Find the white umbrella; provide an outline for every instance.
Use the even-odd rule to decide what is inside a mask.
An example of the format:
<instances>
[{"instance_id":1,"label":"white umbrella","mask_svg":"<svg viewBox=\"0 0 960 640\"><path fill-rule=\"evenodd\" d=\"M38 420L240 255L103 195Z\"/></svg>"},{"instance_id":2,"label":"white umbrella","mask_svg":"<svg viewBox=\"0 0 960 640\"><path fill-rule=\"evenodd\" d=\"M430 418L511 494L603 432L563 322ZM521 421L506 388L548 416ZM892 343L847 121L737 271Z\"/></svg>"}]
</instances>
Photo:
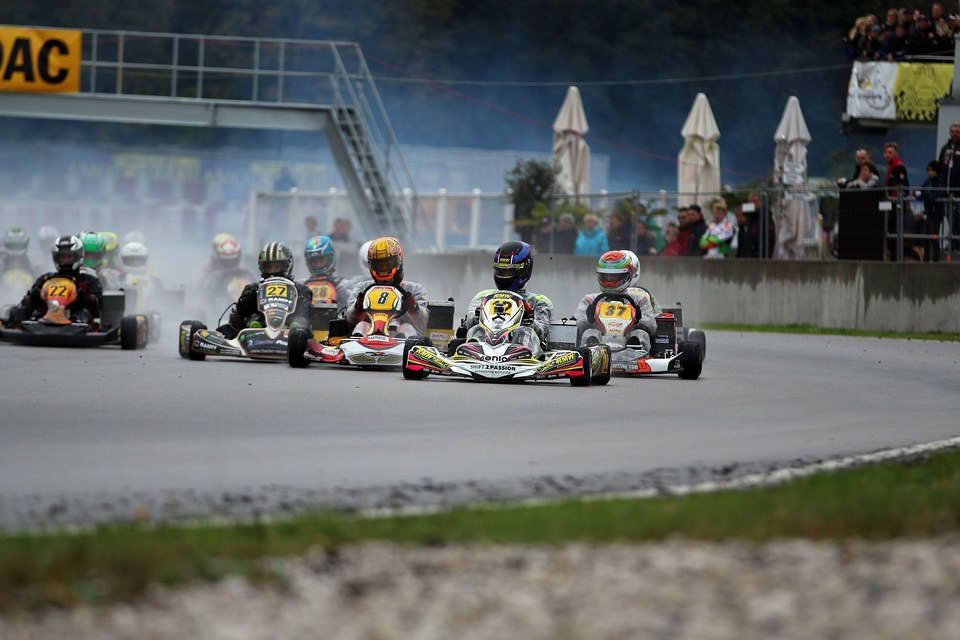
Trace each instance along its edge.
<instances>
[{"instance_id":1,"label":"white umbrella","mask_svg":"<svg viewBox=\"0 0 960 640\"><path fill-rule=\"evenodd\" d=\"M774 167L776 179L787 191L804 189L807 177L807 146L811 140L797 97L791 96L788 100L780 122L774 136L776 144ZM777 258L798 259L802 257L804 252L804 240L808 215L808 203L803 199L792 198L787 192L781 202L777 233Z\"/></svg>"},{"instance_id":2,"label":"white umbrella","mask_svg":"<svg viewBox=\"0 0 960 640\"><path fill-rule=\"evenodd\" d=\"M709 201L719 196L720 186L719 146L716 141L721 136L706 95L698 92L691 110L681 130L685 143L678 156L678 193L692 201L682 204L691 204L695 202L703 207L709 205Z\"/></svg>"},{"instance_id":3,"label":"white umbrella","mask_svg":"<svg viewBox=\"0 0 960 640\"><path fill-rule=\"evenodd\" d=\"M558 192L578 196L590 193L590 149L584 138L589 128L578 88L570 85L553 126L554 134L553 138L552 161L554 166L560 169L557 179Z\"/></svg>"}]
</instances>

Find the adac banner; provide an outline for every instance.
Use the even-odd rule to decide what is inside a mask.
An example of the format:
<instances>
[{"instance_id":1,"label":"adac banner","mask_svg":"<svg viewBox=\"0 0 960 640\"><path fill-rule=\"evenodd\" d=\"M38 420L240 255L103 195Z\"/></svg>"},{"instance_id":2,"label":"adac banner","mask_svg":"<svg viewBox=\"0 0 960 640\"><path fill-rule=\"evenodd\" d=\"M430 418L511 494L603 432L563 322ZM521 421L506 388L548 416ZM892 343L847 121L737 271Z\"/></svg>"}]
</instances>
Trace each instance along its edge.
<instances>
[{"instance_id":1,"label":"adac banner","mask_svg":"<svg viewBox=\"0 0 960 640\"><path fill-rule=\"evenodd\" d=\"M949 63L866 62L854 62L848 88L846 114L851 117L910 122L936 122L938 107L936 101L950 94L954 65Z\"/></svg>"},{"instance_id":2,"label":"adac banner","mask_svg":"<svg viewBox=\"0 0 960 640\"><path fill-rule=\"evenodd\" d=\"M17 92L78 92L80 87L81 31L71 30L39 29L5 26L0 26L0 91Z\"/></svg>"}]
</instances>

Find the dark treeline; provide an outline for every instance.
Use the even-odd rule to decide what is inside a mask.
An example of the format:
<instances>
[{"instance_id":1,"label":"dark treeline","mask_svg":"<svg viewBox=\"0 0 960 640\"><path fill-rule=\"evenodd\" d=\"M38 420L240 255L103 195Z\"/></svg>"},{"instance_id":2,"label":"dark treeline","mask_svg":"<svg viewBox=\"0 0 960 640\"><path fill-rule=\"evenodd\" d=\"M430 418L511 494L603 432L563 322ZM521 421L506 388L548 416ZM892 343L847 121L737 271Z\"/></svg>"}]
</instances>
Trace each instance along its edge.
<instances>
[{"instance_id":1,"label":"dark treeline","mask_svg":"<svg viewBox=\"0 0 960 640\"><path fill-rule=\"evenodd\" d=\"M860 14L884 14L888 6L875 2L756 0L728 3L697 0L679 5L648 0L486 0L480 3L461 0L354 0L346 2L223 0L154 0L147 2L108 0L16 0L0 4L0 23L71 28L88 28L357 41L364 50L402 144L517 149L540 153L550 150L550 130L529 121L551 124L569 84L578 84L590 123L593 153L611 155L611 188L669 188L676 178L675 157L683 142L679 131L698 91L707 94L721 131L721 160L727 184L740 184L769 173L774 148L773 135L789 95L797 95L813 138L809 151L811 175L837 175L849 171L850 150L864 143L878 150L886 136L865 140L844 138L840 125L850 68L839 42ZM892 131L886 135L899 141L912 136L903 156L922 166L936 146L932 130L915 133ZM207 145L213 144L225 134L195 131L147 133ZM50 122L42 125L43 132L85 131L108 136L101 129ZM15 137L26 129L0 124L2 135ZM426 78L449 86L450 92L414 77ZM128 127L120 137L133 135Z\"/></svg>"}]
</instances>

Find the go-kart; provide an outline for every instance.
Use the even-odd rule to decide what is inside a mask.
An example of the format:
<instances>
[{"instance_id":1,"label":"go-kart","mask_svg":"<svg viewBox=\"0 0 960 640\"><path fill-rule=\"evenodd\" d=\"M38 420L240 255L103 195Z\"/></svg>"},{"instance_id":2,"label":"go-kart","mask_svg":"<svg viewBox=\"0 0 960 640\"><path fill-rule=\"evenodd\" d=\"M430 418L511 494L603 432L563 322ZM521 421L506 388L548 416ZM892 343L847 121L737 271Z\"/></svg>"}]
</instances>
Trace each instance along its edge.
<instances>
[{"instance_id":1,"label":"go-kart","mask_svg":"<svg viewBox=\"0 0 960 640\"><path fill-rule=\"evenodd\" d=\"M649 351L637 344L632 344L627 336L635 327L638 312L627 295L602 294L596 301L593 324L596 328L578 333L576 324L560 324L551 326L551 336L559 343L570 341L582 346L604 345L609 348L612 373L616 375L639 375L673 373L684 379L696 379L701 375L705 340L704 332L694 329L686 330L687 339L676 337L685 333L681 324L682 316L679 307L666 309L656 318L657 326Z\"/></svg>"},{"instance_id":2,"label":"go-kart","mask_svg":"<svg viewBox=\"0 0 960 640\"><path fill-rule=\"evenodd\" d=\"M123 292L104 292L102 300L102 306L99 318L88 318L89 314L71 312L68 307L76 300L78 293L76 284L72 279L63 277L51 277L42 286L41 297L46 304L46 311L38 317L17 322L6 320L0 322L0 339L19 344L38 346L57 346L80 347L118 344L125 350L141 349L147 345L149 337L149 323L147 317L141 314L124 316L125 298Z\"/></svg>"},{"instance_id":3,"label":"go-kart","mask_svg":"<svg viewBox=\"0 0 960 640\"><path fill-rule=\"evenodd\" d=\"M522 296L512 291L497 291L483 298L479 307L479 324L467 331L457 332L461 337L451 343L446 353L424 340L409 341L404 347L402 370L405 379L418 380L434 374L490 381L535 381L568 378L573 386L586 386L592 383L603 385L610 381L610 351L606 345L573 349L548 350L538 356L527 346L514 342L514 331L520 327L524 316L525 302Z\"/></svg>"},{"instance_id":4,"label":"go-kart","mask_svg":"<svg viewBox=\"0 0 960 640\"><path fill-rule=\"evenodd\" d=\"M356 326L354 335L348 335L346 320L341 318L330 321L328 330L324 331L323 321L315 322L313 335L303 329L292 330L289 339L289 364L294 367L306 367L312 362L335 364L350 364L366 368L395 368L401 365L406 342L419 336L404 336L397 333L403 311L401 290L387 285L375 285L368 288L363 295L364 321ZM431 302L429 306L428 334L444 344L452 333L452 304ZM362 334L356 332L359 327L365 328ZM322 302L317 308L323 308ZM450 326L443 326L447 321Z\"/></svg>"},{"instance_id":5,"label":"go-kart","mask_svg":"<svg viewBox=\"0 0 960 640\"><path fill-rule=\"evenodd\" d=\"M295 283L288 279L280 277L271 277L262 281L258 287L257 302L259 311L263 314L266 326L253 326L243 329L233 338L228 338L218 331L208 329L204 323L198 320L188 320L180 323L178 346L181 357L192 360L204 360L207 355L242 357L257 359L282 359L287 357L288 321L296 308L299 295Z\"/></svg>"},{"instance_id":6,"label":"go-kart","mask_svg":"<svg viewBox=\"0 0 960 640\"><path fill-rule=\"evenodd\" d=\"M182 288L169 290L164 288L158 279L146 274L138 274L128 273L121 276L121 288L127 295L127 307L148 317L149 323L150 341L155 342L160 339L162 326L160 308L177 308L182 310L184 306L184 292Z\"/></svg>"}]
</instances>

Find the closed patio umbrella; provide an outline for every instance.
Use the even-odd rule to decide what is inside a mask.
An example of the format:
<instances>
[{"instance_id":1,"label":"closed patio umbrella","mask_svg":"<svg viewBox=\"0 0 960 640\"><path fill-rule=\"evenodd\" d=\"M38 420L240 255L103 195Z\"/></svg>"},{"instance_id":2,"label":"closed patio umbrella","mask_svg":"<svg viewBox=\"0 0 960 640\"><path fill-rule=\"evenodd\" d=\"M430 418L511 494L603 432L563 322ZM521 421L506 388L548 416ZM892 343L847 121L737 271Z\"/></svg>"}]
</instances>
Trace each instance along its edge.
<instances>
[{"instance_id":1,"label":"closed patio umbrella","mask_svg":"<svg viewBox=\"0 0 960 640\"><path fill-rule=\"evenodd\" d=\"M705 94L699 92L680 132L685 142L678 156L678 196L684 205L696 203L706 208L714 198L719 197L720 187L720 167L718 138L720 134L717 124Z\"/></svg>"},{"instance_id":2,"label":"closed patio umbrella","mask_svg":"<svg viewBox=\"0 0 960 640\"><path fill-rule=\"evenodd\" d=\"M553 124L554 133L553 137L552 160L554 166L560 169L557 179L557 192L577 196L590 194L590 149L584 138L589 129L578 87L570 86L557 116Z\"/></svg>"}]
</instances>

